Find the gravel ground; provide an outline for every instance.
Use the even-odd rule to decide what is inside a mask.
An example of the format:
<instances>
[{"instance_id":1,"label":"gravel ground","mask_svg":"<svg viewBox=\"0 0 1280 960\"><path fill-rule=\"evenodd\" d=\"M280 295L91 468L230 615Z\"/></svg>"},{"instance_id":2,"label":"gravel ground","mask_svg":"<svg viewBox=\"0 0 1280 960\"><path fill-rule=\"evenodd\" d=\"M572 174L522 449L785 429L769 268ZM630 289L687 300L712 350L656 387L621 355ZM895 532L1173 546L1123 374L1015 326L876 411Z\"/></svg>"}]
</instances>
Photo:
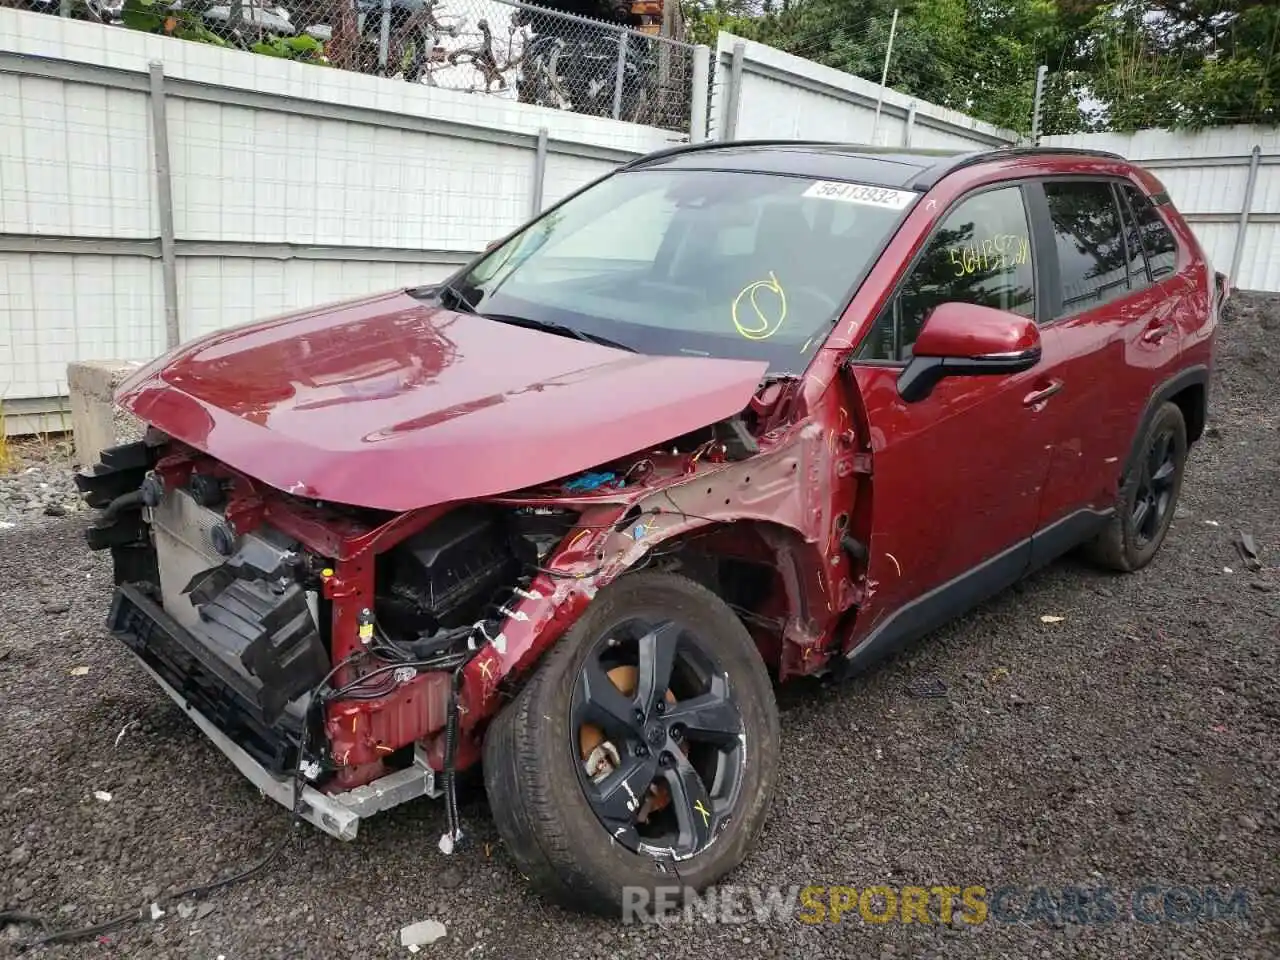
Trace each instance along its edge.
<instances>
[{"instance_id":1,"label":"gravel ground","mask_svg":"<svg viewBox=\"0 0 1280 960\"><path fill-rule=\"evenodd\" d=\"M59 518L89 510L79 498L72 476L70 441L27 440L11 442L7 452L8 464L0 456L0 534L27 527L47 517Z\"/></svg>"},{"instance_id":2,"label":"gravel ground","mask_svg":"<svg viewBox=\"0 0 1280 960\"><path fill-rule=\"evenodd\" d=\"M1112 577L1063 561L863 678L836 687L814 684L783 692L783 786L762 841L732 884L822 885L1110 886L1123 904L1143 884L1248 890L1251 919L1142 923L1121 917L1110 923L870 924L852 913L836 926L785 921L660 929L579 918L539 902L507 861L481 802L462 807L475 844L450 860L436 852L444 815L432 802L418 802L369 822L355 844L342 845L310 830L265 874L208 897L194 913L113 932L104 943L50 948L42 956L115 955L158 958L405 957L398 928L426 918L444 921L449 933L421 955L445 957L954 957L1280 957L1280 435L1279 300L1239 296L1224 325L1212 428L1193 456L1179 517L1157 561L1138 576ZM83 516L45 517L46 506L67 488L58 468L36 468L0 486L0 584L0 753L9 772L0 794L0 902L76 927L140 906L161 891L231 872L279 841L286 831L286 813L258 797L101 629L111 578L107 564L82 547ZM1266 566L1247 572L1231 544L1240 528L1253 533ZM913 697L911 684L936 678L947 686L943 698ZM0 938L0 952L29 932L12 926Z\"/></svg>"}]
</instances>

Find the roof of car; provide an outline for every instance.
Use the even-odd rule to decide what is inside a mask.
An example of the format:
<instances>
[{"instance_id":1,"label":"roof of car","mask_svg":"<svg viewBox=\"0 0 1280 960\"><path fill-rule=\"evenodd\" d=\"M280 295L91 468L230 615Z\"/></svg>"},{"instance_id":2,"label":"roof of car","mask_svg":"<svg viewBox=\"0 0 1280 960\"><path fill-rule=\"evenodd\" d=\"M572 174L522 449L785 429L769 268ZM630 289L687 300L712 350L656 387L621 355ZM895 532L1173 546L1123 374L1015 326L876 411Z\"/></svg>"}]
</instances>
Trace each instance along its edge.
<instances>
[{"instance_id":1,"label":"roof of car","mask_svg":"<svg viewBox=\"0 0 1280 960\"><path fill-rule=\"evenodd\" d=\"M1059 148L1011 147L971 151L873 147L865 145L820 141L779 140L752 140L684 144L641 157L625 165L624 169L655 168L704 169L785 174L823 179L851 180L889 187L927 190L953 170L983 162L1020 156L1089 156L1114 160L1123 158L1116 154L1099 151Z\"/></svg>"}]
</instances>

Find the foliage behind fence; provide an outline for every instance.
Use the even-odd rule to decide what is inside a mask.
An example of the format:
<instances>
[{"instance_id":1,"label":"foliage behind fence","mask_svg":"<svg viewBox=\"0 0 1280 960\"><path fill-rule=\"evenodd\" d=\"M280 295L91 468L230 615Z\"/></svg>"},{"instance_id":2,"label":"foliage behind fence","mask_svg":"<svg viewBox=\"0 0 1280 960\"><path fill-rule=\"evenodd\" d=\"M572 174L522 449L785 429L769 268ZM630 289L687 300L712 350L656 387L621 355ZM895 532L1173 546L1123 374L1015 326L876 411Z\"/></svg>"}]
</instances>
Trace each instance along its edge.
<instances>
[{"instance_id":1,"label":"foliage behind fence","mask_svg":"<svg viewBox=\"0 0 1280 960\"><path fill-rule=\"evenodd\" d=\"M665 21L628 28L511 0L294 0L287 7L271 0L0 0L0 5L96 21L115 26L438 87L485 94L553 108L683 131L688 131L693 47L658 33L679 30L678 4L644 0L630 7L664 12Z\"/></svg>"}]
</instances>

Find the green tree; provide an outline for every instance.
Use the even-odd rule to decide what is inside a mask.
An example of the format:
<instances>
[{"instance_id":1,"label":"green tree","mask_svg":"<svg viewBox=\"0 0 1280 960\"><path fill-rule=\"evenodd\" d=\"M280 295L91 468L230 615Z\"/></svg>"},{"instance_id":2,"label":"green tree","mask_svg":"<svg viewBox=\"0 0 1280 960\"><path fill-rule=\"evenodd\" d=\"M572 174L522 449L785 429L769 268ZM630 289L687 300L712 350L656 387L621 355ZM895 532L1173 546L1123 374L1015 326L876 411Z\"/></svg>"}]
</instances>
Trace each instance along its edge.
<instances>
[{"instance_id":1,"label":"green tree","mask_svg":"<svg viewBox=\"0 0 1280 960\"><path fill-rule=\"evenodd\" d=\"M1053 133L1099 130L1123 131L1151 127L1194 128L1231 123L1280 123L1280 2L1274 0L858 0L687 0L687 16L701 42L712 42L722 28L878 83L895 6L900 14L887 83L897 90L1024 133L1030 129L1036 68L1043 63L1050 68L1042 105L1043 131Z\"/></svg>"},{"instance_id":2,"label":"green tree","mask_svg":"<svg viewBox=\"0 0 1280 960\"><path fill-rule=\"evenodd\" d=\"M1194 129L1233 123L1280 123L1280 5L1273 0L1161 0L1157 2L1123 1L1092 5L1091 16L1077 29L1068 67L1081 78L1099 106L1086 120L1092 128L1125 131L1157 126Z\"/></svg>"},{"instance_id":3,"label":"green tree","mask_svg":"<svg viewBox=\"0 0 1280 960\"><path fill-rule=\"evenodd\" d=\"M887 79L892 89L1020 131L1029 127L1036 66L1062 47L1057 25L1058 12L1053 0L795 0L777 9L751 17L729 7L733 25L724 25L719 8L711 18L693 11L690 19L703 17L709 28L725 29L875 82L880 80L895 7L900 12Z\"/></svg>"}]
</instances>

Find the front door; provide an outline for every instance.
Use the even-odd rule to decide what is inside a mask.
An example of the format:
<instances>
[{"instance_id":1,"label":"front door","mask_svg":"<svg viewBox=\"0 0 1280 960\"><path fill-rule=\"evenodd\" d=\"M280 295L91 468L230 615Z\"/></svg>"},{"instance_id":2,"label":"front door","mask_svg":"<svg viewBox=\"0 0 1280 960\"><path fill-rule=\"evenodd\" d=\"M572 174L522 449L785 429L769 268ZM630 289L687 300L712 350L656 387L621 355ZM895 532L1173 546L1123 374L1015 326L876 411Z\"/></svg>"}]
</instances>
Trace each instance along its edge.
<instances>
[{"instance_id":1,"label":"front door","mask_svg":"<svg viewBox=\"0 0 1280 960\"><path fill-rule=\"evenodd\" d=\"M1025 571L1051 457L1042 424L1047 403L1036 398L1051 386L1040 366L1018 374L943 378L926 398L909 404L901 399L896 382L930 310L946 301L969 302L1034 317L1037 306L1033 243L1022 186L1008 185L971 194L946 213L923 250L854 355L852 368L870 427L873 452L873 523L868 562L868 596L860 612L852 642L855 660L872 659L883 649L929 630L965 606L1005 587ZM1044 349L1050 351L1053 332L1046 329Z\"/></svg>"}]
</instances>

